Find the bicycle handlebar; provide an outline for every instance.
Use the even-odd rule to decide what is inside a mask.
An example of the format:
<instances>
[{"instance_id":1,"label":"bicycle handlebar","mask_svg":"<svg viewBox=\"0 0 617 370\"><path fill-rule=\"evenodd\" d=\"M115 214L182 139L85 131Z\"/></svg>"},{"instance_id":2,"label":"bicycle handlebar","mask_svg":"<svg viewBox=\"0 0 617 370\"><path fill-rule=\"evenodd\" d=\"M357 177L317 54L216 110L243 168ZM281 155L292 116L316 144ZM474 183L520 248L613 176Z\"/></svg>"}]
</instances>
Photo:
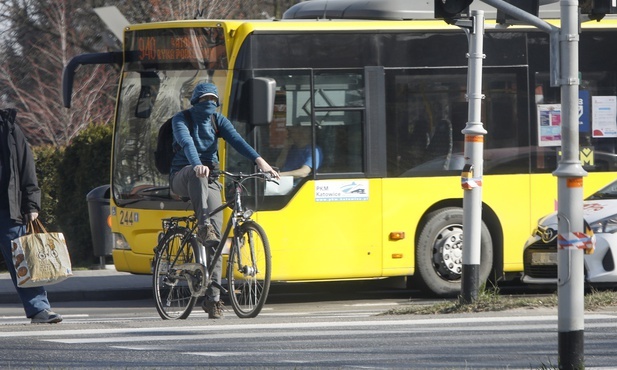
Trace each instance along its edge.
<instances>
[{"instance_id":1,"label":"bicycle handlebar","mask_svg":"<svg viewBox=\"0 0 617 370\"><path fill-rule=\"evenodd\" d=\"M273 179L273 175L269 173L260 171L260 172L253 173L249 174L245 174L241 172L237 173L232 173L227 171L221 170L219 173L229 178L233 181L242 182L247 179L253 178L262 179L266 181L270 181L279 184Z\"/></svg>"}]
</instances>

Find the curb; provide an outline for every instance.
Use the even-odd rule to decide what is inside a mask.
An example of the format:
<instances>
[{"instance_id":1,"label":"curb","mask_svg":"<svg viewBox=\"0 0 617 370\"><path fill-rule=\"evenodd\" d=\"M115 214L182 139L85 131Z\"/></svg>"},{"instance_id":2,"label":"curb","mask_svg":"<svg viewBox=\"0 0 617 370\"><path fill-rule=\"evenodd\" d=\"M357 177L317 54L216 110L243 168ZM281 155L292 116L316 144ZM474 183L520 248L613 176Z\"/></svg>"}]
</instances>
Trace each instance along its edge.
<instances>
[{"instance_id":1,"label":"curb","mask_svg":"<svg viewBox=\"0 0 617 370\"><path fill-rule=\"evenodd\" d=\"M139 300L152 299L152 293L151 289L125 289L121 290L87 291L77 291L73 292L67 291L47 291L48 298L51 303L60 302L83 301L109 301L132 300ZM10 293L0 293L0 301L4 304L20 304L21 302L16 292Z\"/></svg>"},{"instance_id":2,"label":"curb","mask_svg":"<svg viewBox=\"0 0 617 370\"><path fill-rule=\"evenodd\" d=\"M152 299L152 277L148 275L135 275L108 269L75 271L74 276L58 283L46 286L47 296L51 302L90 301L139 300ZM0 303L21 303L18 295L8 273L2 273L0 277Z\"/></svg>"}]
</instances>

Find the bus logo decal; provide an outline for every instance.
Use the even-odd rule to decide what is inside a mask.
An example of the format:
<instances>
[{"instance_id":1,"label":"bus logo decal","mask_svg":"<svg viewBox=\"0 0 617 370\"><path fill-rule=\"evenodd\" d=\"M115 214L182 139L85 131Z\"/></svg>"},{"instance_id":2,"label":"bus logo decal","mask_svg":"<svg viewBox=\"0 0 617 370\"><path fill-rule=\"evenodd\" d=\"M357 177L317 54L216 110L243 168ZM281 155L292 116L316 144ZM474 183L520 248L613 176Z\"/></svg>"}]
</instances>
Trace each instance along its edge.
<instances>
[{"instance_id":1,"label":"bus logo decal","mask_svg":"<svg viewBox=\"0 0 617 370\"><path fill-rule=\"evenodd\" d=\"M315 182L315 201L320 202L347 201L368 201L369 197L369 185L368 180L326 180Z\"/></svg>"}]
</instances>

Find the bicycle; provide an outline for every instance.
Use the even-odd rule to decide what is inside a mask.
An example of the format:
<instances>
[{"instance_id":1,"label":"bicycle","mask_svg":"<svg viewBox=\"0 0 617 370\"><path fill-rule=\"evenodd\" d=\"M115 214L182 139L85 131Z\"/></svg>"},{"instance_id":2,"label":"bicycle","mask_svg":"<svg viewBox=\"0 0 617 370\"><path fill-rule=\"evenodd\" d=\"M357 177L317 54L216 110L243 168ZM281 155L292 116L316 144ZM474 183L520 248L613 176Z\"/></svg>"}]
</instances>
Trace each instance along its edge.
<instances>
[{"instance_id":1,"label":"bicycle","mask_svg":"<svg viewBox=\"0 0 617 370\"><path fill-rule=\"evenodd\" d=\"M233 197L211 212L210 216L230 207L232 212L224 228L218 245L214 250L210 261L216 261L222 255L228 240L231 239L227 268L227 289L211 279L215 263L210 263L205 248L196 237L197 221L195 215L162 219L164 233L156 248L153 263L153 291L157 310L162 319L186 319L191 313L197 298L204 295L208 287L214 286L220 289L222 293L229 293L230 302L236 315L241 318L252 318L257 316L263 307L268 295L271 279L271 257L269 243L264 229L251 218L253 211L244 207L240 196L246 189L243 183L250 179L273 181L270 174L261 172L252 174L232 173L221 170L220 174L232 181L234 190Z\"/></svg>"}]
</instances>

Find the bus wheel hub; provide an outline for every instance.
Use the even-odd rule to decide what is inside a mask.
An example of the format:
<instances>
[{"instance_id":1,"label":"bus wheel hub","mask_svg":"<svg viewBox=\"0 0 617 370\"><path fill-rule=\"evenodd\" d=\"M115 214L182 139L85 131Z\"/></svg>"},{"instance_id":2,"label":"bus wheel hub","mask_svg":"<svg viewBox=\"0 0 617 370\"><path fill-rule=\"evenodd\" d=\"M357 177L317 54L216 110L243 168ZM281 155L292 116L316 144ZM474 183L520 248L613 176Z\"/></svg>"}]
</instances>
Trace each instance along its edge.
<instances>
[{"instance_id":1,"label":"bus wheel hub","mask_svg":"<svg viewBox=\"0 0 617 370\"><path fill-rule=\"evenodd\" d=\"M454 225L442 230L438 235L434 248L434 264L437 271L442 277L448 280L455 280L460 279L462 271L462 251L463 239L462 226L458 225Z\"/></svg>"}]
</instances>

